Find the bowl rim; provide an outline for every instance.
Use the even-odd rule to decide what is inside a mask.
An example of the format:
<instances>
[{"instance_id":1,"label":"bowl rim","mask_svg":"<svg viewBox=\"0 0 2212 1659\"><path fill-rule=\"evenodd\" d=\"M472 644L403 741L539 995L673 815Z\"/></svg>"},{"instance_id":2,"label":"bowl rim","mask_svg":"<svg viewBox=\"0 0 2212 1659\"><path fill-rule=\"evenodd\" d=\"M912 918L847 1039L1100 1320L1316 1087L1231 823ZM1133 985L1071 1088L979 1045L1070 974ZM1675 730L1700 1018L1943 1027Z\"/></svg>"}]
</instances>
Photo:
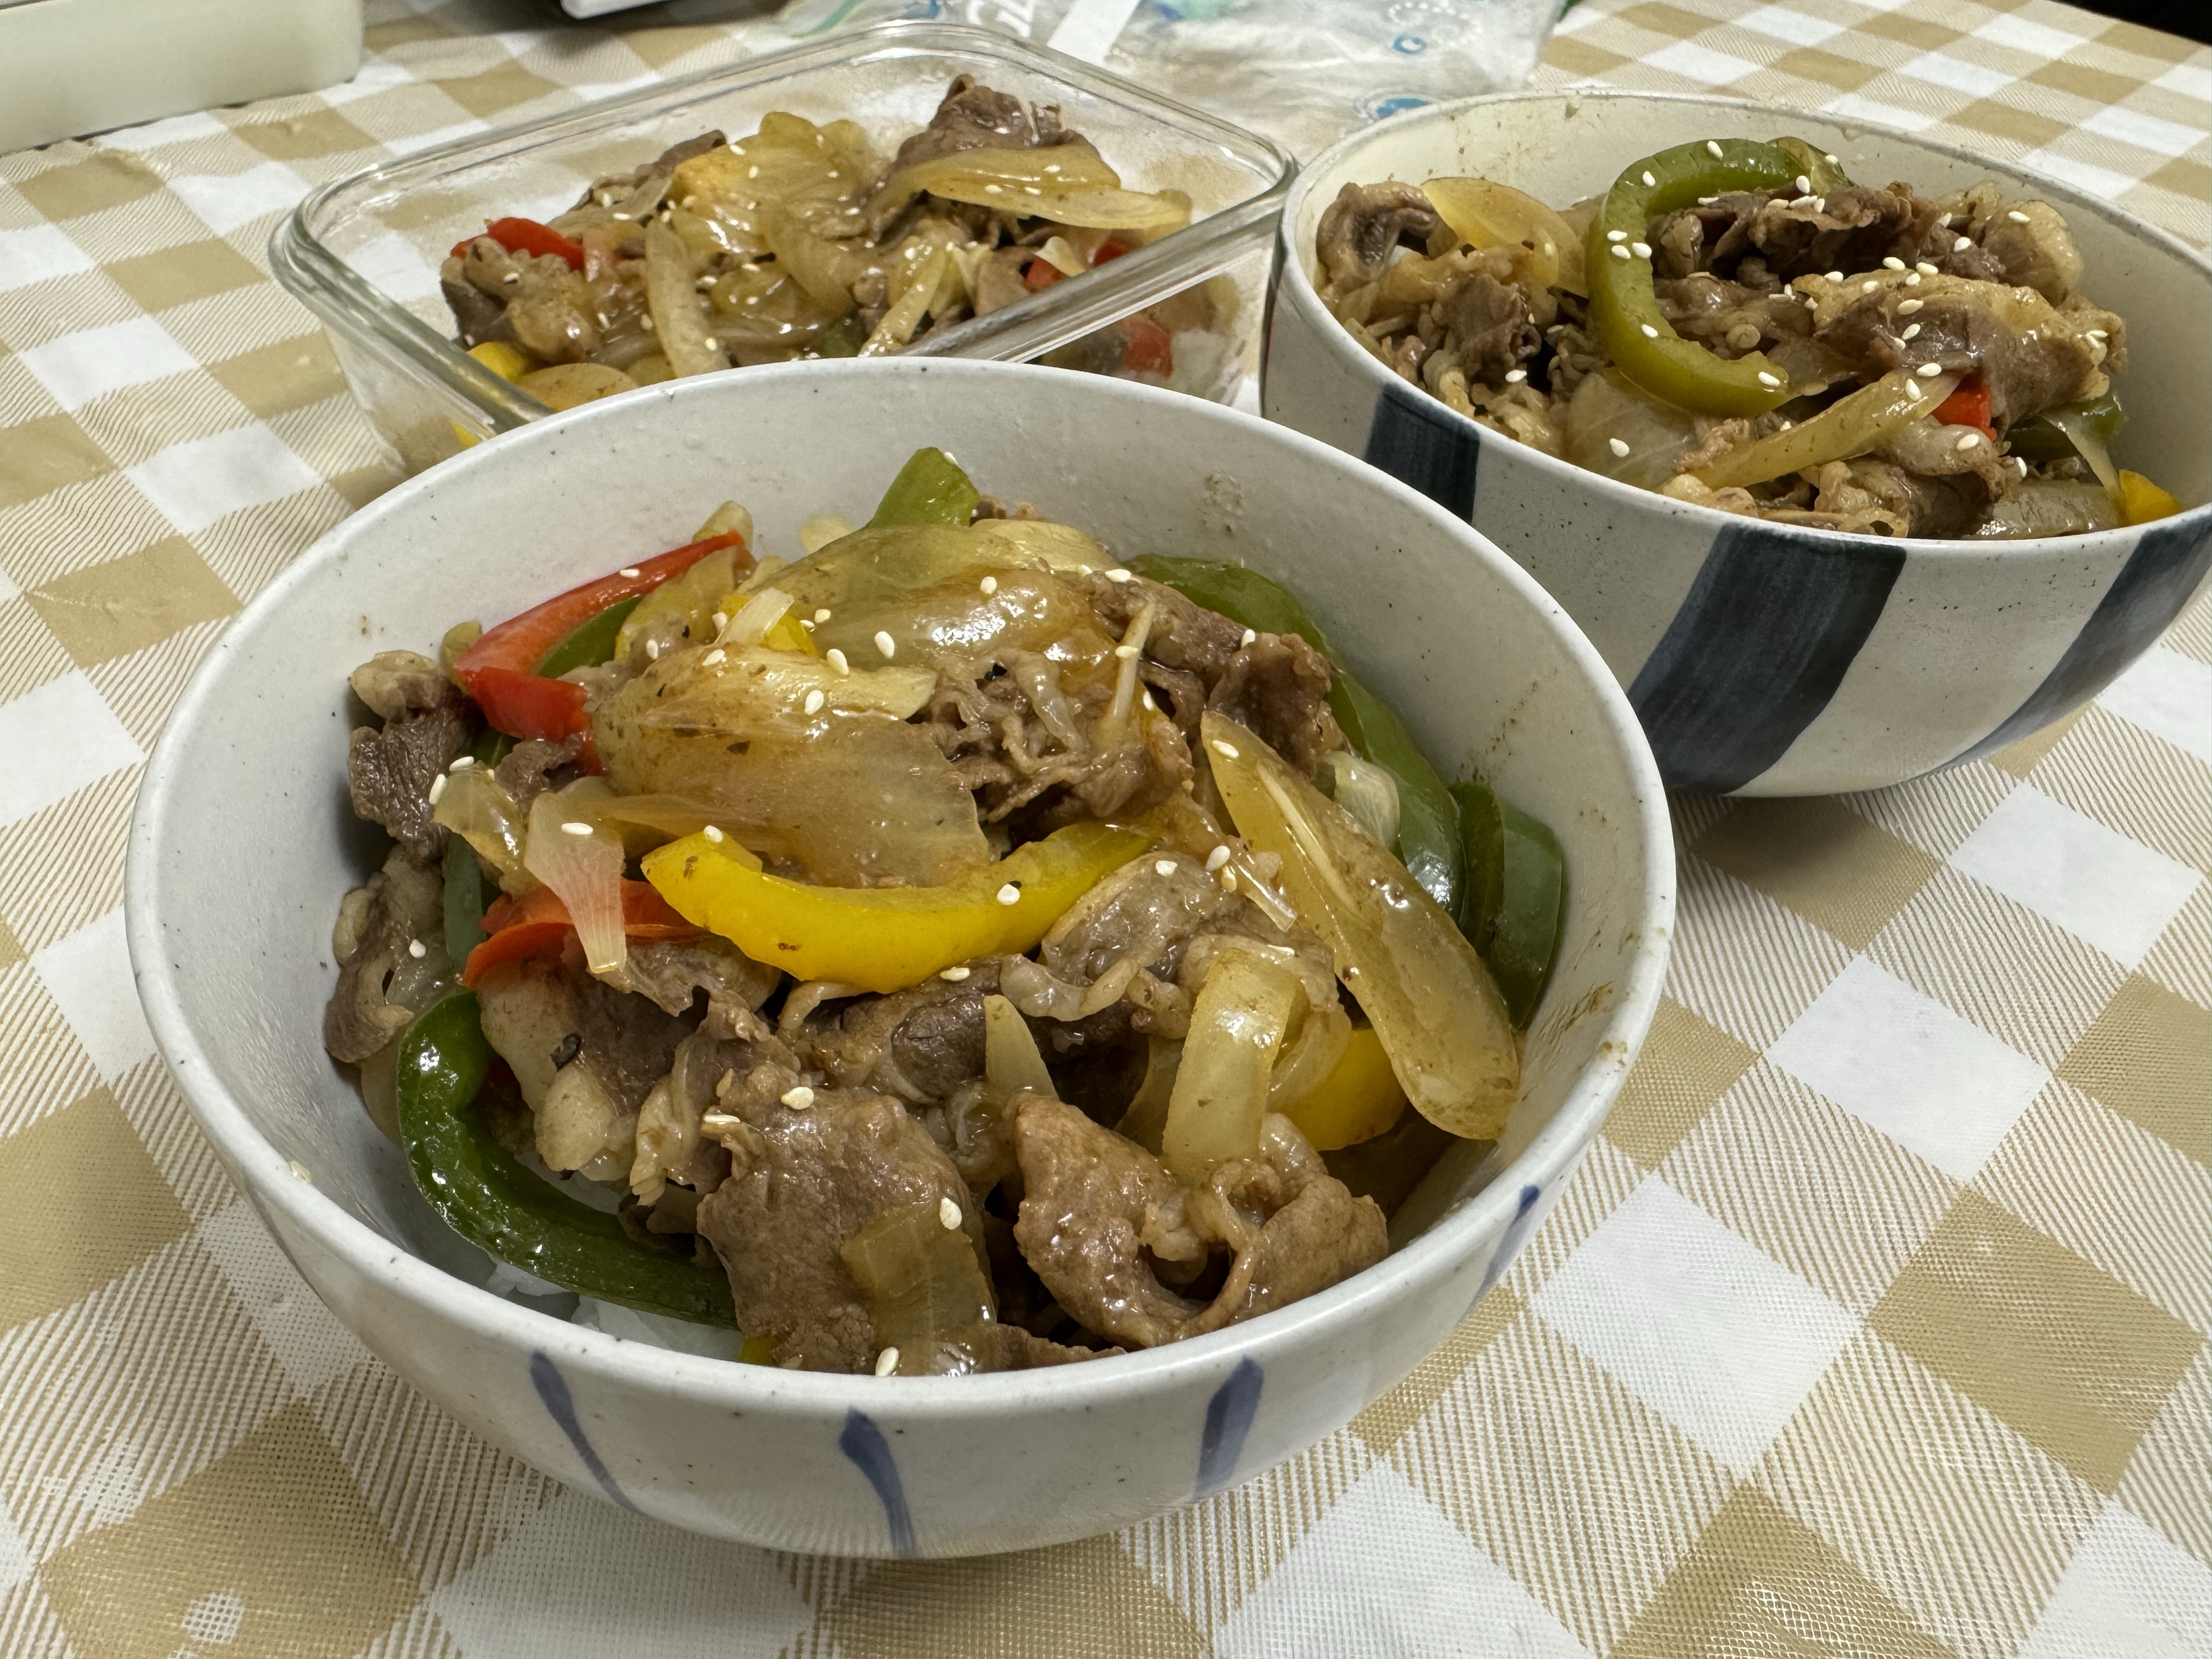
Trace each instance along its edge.
<instances>
[{"instance_id":1,"label":"bowl rim","mask_svg":"<svg viewBox=\"0 0 2212 1659\"><path fill-rule=\"evenodd\" d=\"M2087 194L2047 173L1883 123L1843 117L1835 112L1720 94L1576 86L1482 94L1425 106L1359 129L1340 138L1302 167L1284 202L1278 230L1277 293L1285 290L1302 319L1325 339L1331 355L1372 375L1376 386L1407 385L1454 433L1471 434L1479 448L1504 443L1541 475L1589 489L1613 506L1680 515L1718 527L1747 522L1741 516L1695 502L1681 501L1595 473L1483 427L1425 392L1391 374L1352 341L1320 300L1297 236L1296 223L1322 176L1385 137L1417 126L1445 125L1471 109L1512 104L1565 104L1578 101L1673 105L1755 112L1779 124L1798 119L1864 130L1954 161L2033 178L2064 198L2069 211L2087 211L2193 267L2212 291L2212 256L2154 224ZM2124 526L2070 536L1988 539L1885 536L1757 520L1764 533L1821 544L1899 547L1918 557L1974 558L1997 554L2050 556L2112 545L2108 538L2133 538L2144 526ZM2211 499L2151 524L2212 520Z\"/></svg>"},{"instance_id":2,"label":"bowl rim","mask_svg":"<svg viewBox=\"0 0 2212 1659\"><path fill-rule=\"evenodd\" d=\"M425 470L334 526L276 577L225 629L178 697L144 775L133 811L126 859L125 924L133 975L157 1047L194 1116L274 1232L277 1217L395 1297L517 1352L549 1349L599 1379L721 1405L810 1415L859 1407L898 1411L908 1419L950 1419L1034 1404L1070 1409L1229 1368L1243 1353L1267 1353L1443 1275L1474 1243L1510 1221L1522 1183L1537 1181L1549 1195L1596 1133L1656 1012L1674 928L1675 874L1671 822L1656 763L1627 701L1592 643L1536 582L1471 527L1404 484L1316 440L1256 417L1166 390L1031 365L894 358L769 365L747 376L705 376L642 388L559 413ZM374 1229L294 1170L249 1118L185 1017L162 921L163 860L183 752L235 660L295 596L343 562L356 540L409 523L417 500L487 468L526 465L532 453L653 404L692 397L742 398L778 380L837 383L885 375L1033 380L1057 397L1092 396L1136 417L1182 409L1198 421L1241 423L1311 467L1336 470L1391 496L1522 593L1589 684L1626 763L1634 822L1621 828L1644 842L1644 894L1625 930L1636 940L1593 1060L1580 1070L1552 1117L1479 1193L1452 1206L1419 1237L1345 1282L1257 1320L1100 1364L963 1376L899 1378L895 1397L873 1376L787 1370L666 1350L573 1325L457 1278Z\"/></svg>"}]
</instances>

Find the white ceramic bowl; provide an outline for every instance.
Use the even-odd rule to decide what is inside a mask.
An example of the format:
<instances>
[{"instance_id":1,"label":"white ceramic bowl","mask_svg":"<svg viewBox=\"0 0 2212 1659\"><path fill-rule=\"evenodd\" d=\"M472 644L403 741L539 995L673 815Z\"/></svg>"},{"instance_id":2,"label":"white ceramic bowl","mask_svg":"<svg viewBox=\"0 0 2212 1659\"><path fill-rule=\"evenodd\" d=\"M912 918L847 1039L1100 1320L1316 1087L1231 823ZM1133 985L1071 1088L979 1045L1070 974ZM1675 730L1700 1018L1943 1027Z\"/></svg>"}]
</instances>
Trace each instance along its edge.
<instances>
[{"instance_id":1,"label":"white ceramic bowl","mask_svg":"<svg viewBox=\"0 0 2212 1659\"><path fill-rule=\"evenodd\" d=\"M1187 397L1016 365L896 362L795 364L645 389L505 434L406 483L347 520L280 577L232 625L182 696L141 790L128 866L129 939L143 999L161 1051L222 1158L307 1279L372 1350L470 1427L560 1480L679 1525L763 1545L844 1554L960 1554L1048 1543L1114 1528L1243 1480L1331 1431L1401 1378L1464 1317L1541 1217L1599 1126L1651 1019L1672 930L1672 843L1656 769L1626 703L1589 644L1525 574L1418 494L1314 441ZM495 618L636 556L676 544L726 495L750 506L763 550L795 553L797 525L823 509L862 520L906 454L925 441L948 447L987 489L1083 526L1118 550L1237 558L1290 581L1449 776L1476 768L1558 831L1569 867L1570 911L1557 977L1528 1045L1525 1091L1497 1153L1457 1150L1401 1213L1397 1253L1357 1279L1255 1322L1152 1352L1048 1371L946 1379L882 1379L789 1372L671 1352L566 1324L484 1290L491 1263L438 1222L319 1040L337 901L380 856L345 805L346 672L374 649L430 647L457 618Z\"/></svg>"},{"instance_id":2,"label":"white ceramic bowl","mask_svg":"<svg viewBox=\"0 0 2212 1659\"><path fill-rule=\"evenodd\" d=\"M1267 416L1364 457L1465 518L1538 579L1583 627L1632 696L1668 785L1753 794L1808 794L1875 788L2000 748L2061 716L2096 694L2154 641L2203 581L2212 548L2212 264L2177 240L2093 197L2019 168L1880 127L1719 98L1573 90L1480 98L1401 114L1345 139L1305 168L1285 205L1261 397ZM1595 475L1482 428L1384 369L1328 315L1312 284L1320 216L1344 184L1480 173L1560 205L1601 191L1635 158L1706 137L1769 137L1790 133L1821 143L1862 183L1906 180L1928 192L1995 178L2009 193L2049 199L2064 213L2086 261L2083 289L2127 319L2131 363L2115 385L2131 416L2115 454L2191 506L2162 523L2074 538L1984 544L1851 536L1755 521L1674 501Z\"/></svg>"}]
</instances>

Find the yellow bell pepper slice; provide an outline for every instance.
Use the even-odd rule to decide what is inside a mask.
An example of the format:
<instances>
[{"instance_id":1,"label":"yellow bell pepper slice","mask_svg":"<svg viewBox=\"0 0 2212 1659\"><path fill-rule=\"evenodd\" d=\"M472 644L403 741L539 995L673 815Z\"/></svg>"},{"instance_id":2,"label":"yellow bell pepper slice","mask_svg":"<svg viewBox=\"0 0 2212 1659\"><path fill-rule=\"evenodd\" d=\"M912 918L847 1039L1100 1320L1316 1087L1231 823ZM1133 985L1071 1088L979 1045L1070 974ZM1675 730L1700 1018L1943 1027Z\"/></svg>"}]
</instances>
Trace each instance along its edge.
<instances>
[{"instance_id":1,"label":"yellow bell pepper slice","mask_svg":"<svg viewBox=\"0 0 2212 1659\"><path fill-rule=\"evenodd\" d=\"M1147 849L1155 838L1139 830L1098 823L1069 825L955 883L936 887L835 888L790 881L746 866L752 856L726 836L716 842L703 831L661 847L642 860L645 878L685 920L732 941L748 956L807 980L834 981L881 993L901 989L975 957L1024 952L1096 882Z\"/></svg>"},{"instance_id":2,"label":"yellow bell pepper slice","mask_svg":"<svg viewBox=\"0 0 2212 1659\"><path fill-rule=\"evenodd\" d=\"M1394 1127L1409 1103L1378 1036L1371 1027L1355 1027L1341 1054L1328 1075L1306 1095L1282 1109L1317 1151L1334 1151L1372 1139Z\"/></svg>"},{"instance_id":3,"label":"yellow bell pepper slice","mask_svg":"<svg viewBox=\"0 0 2212 1659\"><path fill-rule=\"evenodd\" d=\"M513 382L541 366L529 355L513 344L503 341L484 341L468 349L468 355L502 380Z\"/></svg>"},{"instance_id":4,"label":"yellow bell pepper slice","mask_svg":"<svg viewBox=\"0 0 2212 1659\"><path fill-rule=\"evenodd\" d=\"M2124 524L2133 526L2177 514L2183 510L2179 500L2143 475L2131 471L2121 470L2118 474L2122 508Z\"/></svg>"}]
</instances>

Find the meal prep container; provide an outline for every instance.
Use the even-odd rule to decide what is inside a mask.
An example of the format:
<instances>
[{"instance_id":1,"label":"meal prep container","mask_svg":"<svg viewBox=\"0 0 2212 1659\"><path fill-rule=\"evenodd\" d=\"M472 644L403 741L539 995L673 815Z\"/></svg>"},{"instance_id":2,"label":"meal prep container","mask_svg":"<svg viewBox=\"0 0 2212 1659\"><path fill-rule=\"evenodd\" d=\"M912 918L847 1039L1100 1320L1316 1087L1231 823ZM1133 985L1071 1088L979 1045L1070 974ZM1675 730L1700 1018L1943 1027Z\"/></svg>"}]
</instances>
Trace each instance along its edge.
<instances>
[{"instance_id":1,"label":"meal prep container","mask_svg":"<svg viewBox=\"0 0 2212 1659\"><path fill-rule=\"evenodd\" d=\"M1296 163L1273 143L1076 61L979 28L903 21L851 32L825 41L675 79L530 123L456 141L327 185L309 196L272 234L270 255L276 278L324 321L356 398L410 471L551 411L464 353L438 284L439 264L453 245L500 216L549 217L568 208L597 178L646 162L668 147L714 127L733 138L752 132L769 112L858 122L883 154L928 122L954 76L965 72L1029 103L1059 106L1066 126L1087 137L1133 190L1181 189L1194 203L1190 226L1014 305L932 333L902 355L1024 362L1200 283L1212 282L1225 319L1214 351L1178 351L1172 389L1226 403L1256 368L1276 220Z\"/></svg>"},{"instance_id":2,"label":"meal prep container","mask_svg":"<svg viewBox=\"0 0 2212 1659\"><path fill-rule=\"evenodd\" d=\"M1756 795L1804 795L1877 788L2002 748L2080 707L2148 648L2204 581L2212 546L2212 268L2201 252L2106 203L2021 168L1878 126L1722 98L1576 90L1479 98L1395 117L1340 143L1306 167L1286 204L1261 398L1266 415L1381 465L1465 518L1532 574L1577 618L1629 691L1669 786ZM1344 184L1467 174L1497 178L1559 207L1605 189L1632 160L1703 137L1801 136L1834 153L1860 183L1910 182L1927 194L1994 179L2010 198L2046 199L2063 213L2085 261L2081 289L2125 319L2130 363L2112 382L2130 417L2112 453L2188 504L2169 520L2075 537L1974 542L1850 535L1752 520L1673 500L1595 474L1480 427L1382 367L1325 309L1312 283L1318 222Z\"/></svg>"},{"instance_id":3,"label":"meal prep container","mask_svg":"<svg viewBox=\"0 0 2212 1659\"><path fill-rule=\"evenodd\" d=\"M221 1158L312 1286L374 1352L470 1428L564 1482L682 1526L762 1545L848 1555L952 1555L1041 1546L1115 1528L1248 1479L1330 1432L1396 1383L1470 1313L1558 1198L1633 1061L1656 1006L1673 926L1674 869L1669 820L1649 750L1603 662L1553 600L1479 535L1400 483L1285 428L1163 390L1035 367L899 359L781 365L652 386L549 418L401 485L349 518L286 570L229 626L180 698L147 773L131 833L126 912L134 970L158 1045ZM1555 976L1527 1040L1522 1093L1498 1144L1459 1143L1394 1218L1395 1255L1346 1282L1255 1321L1148 1352L1040 1370L960 1377L880 1378L781 1370L668 1351L561 1321L487 1289L515 1279L437 1220L319 1037L338 901L383 858L346 806L347 673L375 650L430 647L457 618L505 617L629 557L683 542L714 499L735 495L753 512L763 554L796 555L799 524L825 509L864 520L883 485L918 443L951 449L985 489L1085 528L1115 550L1241 560L1289 584L1449 778L1477 772L1556 830L1567 867L1567 908Z\"/></svg>"}]
</instances>

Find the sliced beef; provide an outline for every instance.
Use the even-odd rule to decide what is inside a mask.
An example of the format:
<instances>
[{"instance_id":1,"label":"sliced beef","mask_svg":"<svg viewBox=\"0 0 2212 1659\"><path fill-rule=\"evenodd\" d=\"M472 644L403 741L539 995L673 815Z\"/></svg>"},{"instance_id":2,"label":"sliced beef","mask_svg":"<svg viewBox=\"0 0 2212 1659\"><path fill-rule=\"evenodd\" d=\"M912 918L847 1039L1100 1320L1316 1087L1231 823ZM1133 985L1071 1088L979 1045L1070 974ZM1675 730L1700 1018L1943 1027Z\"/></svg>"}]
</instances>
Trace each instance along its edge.
<instances>
[{"instance_id":1,"label":"sliced beef","mask_svg":"<svg viewBox=\"0 0 2212 1659\"><path fill-rule=\"evenodd\" d=\"M1346 183L1324 213L1318 228L1317 244L1324 285L1343 292L1378 280L1386 268L1392 251L1400 246L1424 250L1440 222L1435 210L1418 187L1395 180L1368 185Z\"/></svg>"},{"instance_id":2,"label":"sliced beef","mask_svg":"<svg viewBox=\"0 0 2212 1659\"><path fill-rule=\"evenodd\" d=\"M939 157L980 149L1024 149L1072 144L1088 146L1088 140L1061 127L1058 106L1032 106L980 83L971 74L956 76L928 125L903 141L865 212L871 237L883 240L915 198L913 191L889 187L904 170Z\"/></svg>"},{"instance_id":3,"label":"sliced beef","mask_svg":"<svg viewBox=\"0 0 2212 1659\"><path fill-rule=\"evenodd\" d=\"M520 742L500 761L495 769L495 778L514 800L518 814L526 816L535 798L550 786L552 775L574 762L582 750L583 735L574 734L558 742L532 738Z\"/></svg>"},{"instance_id":4,"label":"sliced beef","mask_svg":"<svg viewBox=\"0 0 2212 1659\"><path fill-rule=\"evenodd\" d=\"M722 131L715 128L671 146L651 161L639 166L627 175L614 174L599 179L579 198L571 211L601 205L620 205L625 198L658 185L665 189L677 167L684 162L720 147L727 141Z\"/></svg>"},{"instance_id":5,"label":"sliced beef","mask_svg":"<svg viewBox=\"0 0 2212 1659\"><path fill-rule=\"evenodd\" d=\"M1097 575L1085 580L1085 592L1100 627L1118 638L1126 635L1137 613L1147 605L1154 606L1154 617L1145 647L1145 657L1170 669L1194 673L1209 692L1242 646L1243 625L1195 604L1174 589L1141 576L1118 583Z\"/></svg>"},{"instance_id":6,"label":"sliced beef","mask_svg":"<svg viewBox=\"0 0 2212 1659\"><path fill-rule=\"evenodd\" d=\"M1212 690L1208 706L1247 726L1302 774L1310 776L1323 755L1347 745L1327 701L1334 674L1328 661L1300 635L1266 634L1239 647Z\"/></svg>"},{"instance_id":7,"label":"sliced beef","mask_svg":"<svg viewBox=\"0 0 2212 1659\"><path fill-rule=\"evenodd\" d=\"M548 364L586 361L599 350L603 339L592 292L583 276L557 255L512 254L488 237L479 237L460 255L449 257L441 264L441 289L458 322L464 348L495 340L510 342Z\"/></svg>"},{"instance_id":8,"label":"sliced beef","mask_svg":"<svg viewBox=\"0 0 2212 1659\"><path fill-rule=\"evenodd\" d=\"M382 653L350 677L356 693L385 720L381 727L356 727L349 744L348 779L352 805L357 816L381 825L416 861L427 865L439 860L446 833L434 820L428 794L436 780L466 748L471 735L462 695L431 660L410 651Z\"/></svg>"},{"instance_id":9,"label":"sliced beef","mask_svg":"<svg viewBox=\"0 0 2212 1659\"><path fill-rule=\"evenodd\" d=\"M450 971L442 945L443 884L439 872L413 862L404 848L395 848L381 870L343 901L331 944L341 971L324 1018L323 1038L326 1050L339 1061L359 1064L380 1050L401 1033L434 990L438 975ZM424 953L418 957L412 947L421 943Z\"/></svg>"},{"instance_id":10,"label":"sliced beef","mask_svg":"<svg viewBox=\"0 0 2212 1659\"><path fill-rule=\"evenodd\" d=\"M1543 337L1532 313L1528 293L1520 283L1502 282L1485 272L1475 271L1456 284L1437 308L1444 332L1443 350L1456 354L1460 366L1469 379L1498 386L1508 373L1534 359L1540 349Z\"/></svg>"},{"instance_id":11,"label":"sliced beef","mask_svg":"<svg viewBox=\"0 0 2212 1659\"><path fill-rule=\"evenodd\" d=\"M643 995L671 1015L690 1012L700 994L705 994L709 1009L726 1004L756 1012L782 980L781 971L748 958L730 942L708 933L692 939L630 941L618 988Z\"/></svg>"},{"instance_id":12,"label":"sliced beef","mask_svg":"<svg viewBox=\"0 0 2212 1659\"><path fill-rule=\"evenodd\" d=\"M803 1110L778 1105L755 1121L740 1119L720 1127L732 1162L730 1175L698 1207L698 1231L715 1247L729 1275L741 1329L775 1340L775 1362L787 1368L862 1373L873 1366L878 1346L868 1307L840 1251L854 1233L891 1210L950 1199L966 1213L970 1195L957 1169L921 1123L896 1100L871 1091L823 1089Z\"/></svg>"},{"instance_id":13,"label":"sliced beef","mask_svg":"<svg viewBox=\"0 0 2212 1659\"><path fill-rule=\"evenodd\" d=\"M943 1100L983 1072L983 999L999 990L999 960L982 957L969 964L967 975L955 982L938 976L889 995L854 998L822 1006L787 1034L802 1063L842 1088L868 1087L916 1104Z\"/></svg>"},{"instance_id":14,"label":"sliced beef","mask_svg":"<svg viewBox=\"0 0 2212 1659\"><path fill-rule=\"evenodd\" d=\"M1034 1334L1017 1324L994 1322L976 1326L960 1340L938 1344L917 1370L924 1374L952 1376L1034 1369L1081 1362L1122 1352L1120 1348L1096 1349L1066 1346Z\"/></svg>"},{"instance_id":15,"label":"sliced beef","mask_svg":"<svg viewBox=\"0 0 2212 1659\"><path fill-rule=\"evenodd\" d=\"M1371 1199L1353 1197L1325 1168L1288 1119L1268 1117L1260 1157L1226 1164L1200 1187L1187 1191L1151 1154L1062 1103L1029 1094L1013 1103L1016 1142L1025 1188L1014 1233L1025 1259L1060 1304L1085 1328L1137 1346L1152 1346L1248 1319L1322 1289L1381 1260L1389 1249L1384 1218ZM1233 1256L1219 1291L1205 1304L1171 1290L1165 1278L1191 1284L1209 1255L1224 1249Z\"/></svg>"},{"instance_id":16,"label":"sliced beef","mask_svg":"<svg viewBox=\"0 0 2212 1659\"><path fill-rule=\"evenodd\" d=\"M1999 268L1996 275L2006 283L2032 288L2053 306L2063 305L2074 293L2083 271L2083 261L2063 216L2046 203L2032 201L2017 204L1988 224L1980 245Z\"/></svg>"},{"instance_id":17,"label":"sliced beef","mask_svg":"<svg viewBox=\"0 0 2212 1659\"><path fill-rule=\"evenodd\" d=\"M727 1175L730 1158L717 1139L705 1133L703 1117L711 1109L750 1109L755 1116L764 1116L775 1101L799 1080L795 1056L758 1018L738 1003L724 1002L676 1048L667 1074L648 1092L640 1109L628 1184L645 1203L659 1200L671 1181L702 1194L714 1190Z\"/></svg>"}]
</instances>

